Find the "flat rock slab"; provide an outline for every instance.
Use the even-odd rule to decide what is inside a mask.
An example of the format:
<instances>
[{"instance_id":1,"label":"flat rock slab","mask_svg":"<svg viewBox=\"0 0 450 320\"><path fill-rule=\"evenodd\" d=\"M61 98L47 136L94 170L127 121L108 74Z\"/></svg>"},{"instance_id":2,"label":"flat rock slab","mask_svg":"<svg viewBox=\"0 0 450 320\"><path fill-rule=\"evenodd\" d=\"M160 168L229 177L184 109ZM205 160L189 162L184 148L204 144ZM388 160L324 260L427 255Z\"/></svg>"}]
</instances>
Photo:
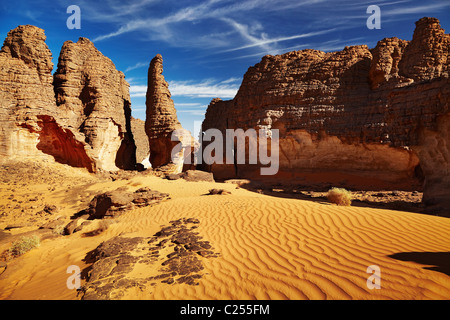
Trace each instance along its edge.
<instances>
[{"instance_id":1,"label":"flat rock slab","mask_svg":"<svg viewBox=\"0 0 450 320\"><path fill-rule=\"evenodd\" d=\"M89 219L101 219L107 217L114 217L124 212L124 211L139 207L149 206L170 198L168 194L159 192L148 188L141 188L133 192L128 191L124 188L120 188L115 190L96 195L89 204L88 208L79 213L78 215L87 214L89 215Z\"/></svg>"},{"instance_id":2,"label":"flat rock slab","mask_svg":"<svg viewBox=\"0 0 450 320\"><path fill-rule=\"evenodd\" d=\"M137 288L143 291L148 290L162 283L173 285L198 285L200 280L203 276L202 272L204 259L217 257L220 255L214 252L210 243L202 239L195 230L201 221L194 218L183 218L171 221L169 226L164 226L151 237L137 237L129 238L117 236L102 243L85 257L85 261L93 263L87 277L87 281L81 289L82 299L86 300L97 299L120 299L128 289ZM138 274L135 270L139 270Z\"/></svg>"},{"instance_id":3,"label":"flat rock slab","mask_svg":"<svg viewBox=\"0 0 450 320\"><path fill-rule=\"evenodd\" d=\"M166 179L171 180L176 180L182 178L187 181L194 182L206 181L207 182L215 182L214 178L213 173L199 170L187 170L187 171L180 173L169 173L165 175Z\"/></svg>"},{"instance_id":4,"label":"flat rock slab","mask_svg":"<svg viewBox=\"0 0 450 320\"><path fill-rule=\"evenodd\" d=\"M231 192L223 189L210 189L208 195L226 195L231 194Z\"/></svg>"}]
</instances>

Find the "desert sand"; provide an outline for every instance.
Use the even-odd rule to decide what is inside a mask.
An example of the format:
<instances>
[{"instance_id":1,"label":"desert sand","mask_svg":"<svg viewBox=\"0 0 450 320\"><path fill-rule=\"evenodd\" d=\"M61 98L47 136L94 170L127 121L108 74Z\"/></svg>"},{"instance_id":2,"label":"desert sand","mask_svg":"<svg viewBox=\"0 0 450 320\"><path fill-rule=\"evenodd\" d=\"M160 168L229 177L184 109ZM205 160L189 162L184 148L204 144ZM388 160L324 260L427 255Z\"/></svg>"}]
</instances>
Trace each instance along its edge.
<instances>
[{"instance_id":1,"label":"desert sand","mask_svg":"<svg viewBox=\"0 0 450 320\"><path fill-rule=\"evenodd\" d=\"M2 262L0 270L0 299L80 299L80 293L67 287L66 282L70 275L66 271L69 265L78 265L82 271L81 285L85 284L90 265L85 256L104 241L119 235L123 237L151 237L171 221L182 218L195 218L200 222L196 230L203 240L209 241L217 257L202 259L203 269L197 285L158 282L147 286L124 289L117 299L375 299L448 299L450 295L450 219L412 212L357 206L344 207L331 204L322 198L301 199L295 196L281 196L256 192L232 183L190 182L181 179L172 181L146 173L135 173L124 179L91 174L84 169L78 169L55 163L43 162L22 167L18 165L3 166L0 188L0 252L7 250L13 241L24 234L38 234L41 238L40 246L18 257ZM170 194L170 199L152 206L130 210L113 219L106 230L94 236L85 236L86 232L96 229L103 220L94 220L81 231L64 236L38 227L55 219L67 219L86 206L95 194L125 186L131 190L146 187ZM142 278L154 276L158 265L139 264L126 276ZM370 265L377 265L381 270L380 289L369 289L366 281L372 275L366 272ZM41 210L45 204L57 205L57 213L44 214ZM211 188L225 189L232 194L223 195L207 195Z\"/></svg>"}]
</instances>

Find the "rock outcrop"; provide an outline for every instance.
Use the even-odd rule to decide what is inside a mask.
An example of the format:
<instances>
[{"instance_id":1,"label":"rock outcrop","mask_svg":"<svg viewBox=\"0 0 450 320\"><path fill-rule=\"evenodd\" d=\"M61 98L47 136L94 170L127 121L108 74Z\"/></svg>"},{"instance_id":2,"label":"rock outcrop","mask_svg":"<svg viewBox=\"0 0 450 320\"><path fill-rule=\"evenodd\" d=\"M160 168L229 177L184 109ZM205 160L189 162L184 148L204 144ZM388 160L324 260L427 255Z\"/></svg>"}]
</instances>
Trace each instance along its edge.
<instances>
[{"instance_id":1,"label":"rock outcrop","mask_svg":"<svg viewBox=\"0 0 450 320\"><path fill-rule=\"evenodd\" d=\"M159 286L163 283L167 285L198 285L204 274L204 260L217 257L221 254L214 252L211 243L202 239L195 230L201 222L196 218L182 218L170 221L170 225L164 226L151 238L137 237L130 238L119 236L114 237L102 243L95 249L87 255L85 260L92 263L86 282L81 290L83 300L126 299L126 295L129 291L138 289L151 291L152 287ZM144 265L139 274L133 272L135 268Z\"/></svg>"},{"instance_id":2,"label":"rock outcrop","mask_svg":"<svg viewBox=\"0 0 450 320\"><path fill-rule=\"evenodd\" d=\"M80 38L76 44L68 41L63 45L56 74L52 76L52 55L45 42L46 38L43 29L27 25L18 27L8 33L0 53L0 122L0 155L5 158L44 158L50 156L59 162L79 167L84 167L91 171L102 170L135 169L135 146L131 129L131 111L128 85L122 73L116 70L114 64L99 52L87 38Z\"/></svg>"},{"instance_id":3,"label":"rock outcrop","mask_svg":"<svg viewBox=\"0 0 450 320\"><path fill-rule=\"evenodd\" d=\"M191 148L194 142L189 131L183 129L177 118L176 111L167 82L162 74L163 70L163 61L162 57L159 53L151 61L148 72L148 86L146 96L146 115L145 130L149 140L150 156L150 162L153 168L165 166L170 173L180 173L183 169L184 157L184 152L185 148ZM181 146L177 151L176 145Z\"/></svg>"},{"instance_id":4,"label":"rock outcrop","mask_svg":"<svg viewBox=\"0 0 450 320\"><path fill-rule=\"evenodd\" d=\"M163 193L147 188L143 188L139 189L134 192L130 192L125 188L120 188L115 190L99 194L94 197L89 204L88 208L76 214L80 216L85 214L89 216L89 219L97 219L117 217L125 211L128 210L141 207L150 206L170 198L168 194Z\"/></svg>"},{"instance_id":5,"label":"rock outcrop","mask_svg":"<svg viewBox=\"0 0 450 320\"><path fill-rule=\"evenodd\" d=\"M75 166L81 166L93 170L95 165L85 149L85 143L77 139L72 132L59 121L59 111L56 105L52 83L52 55L45 42L46 37L43 30L33 26L27 25L18 27L8 33L0 53L0 147L0 155L5 158L14 158L18 159L29 158L44 158L49 155L55 157L58 161Z\"/></svg>"},{"instance_id":6,"label":"rock outcrop","mask_svg":"<svg viewBox=\"0 0 450 320\"><path fill-rule=\"evenodd\" d=\"M90 152L98 168L109 171L120 169L134 169L136 161L135 155L136 149L131 129L131 105L129 93L129 86L122 72L117 71L112 61L97 50L92 42L86 38L80 38L77 43L66 41L62 47L57 70L54 76L54 90L58 107L64 114L72 130L80 133L91 148Z\"/></svg>"},{"instance_id":7,"label":"rock outcrop","mask_svg":"<svg viewBox=\"0 0 450 320\"><path fill-rule=\"evenodd\" d=\"M133 136L135 142L136 148L136 162L143 165L146 168L150 167L149 159L150 155L149 143L148 138L145 131L145 121L137 118L131 117L131 125Z\"/></svg>"},{"instance_id":8,"label":"rock outcrop","mask_svg":"<svg viewBox=\"0 0 450 320\"><path fill-rule=\"evenodd\" d=\"M424 202L431 208L450 208L449 183L450 179L449 144L449 107L450 97L449 74L449 57L450 36L444 32L436 18L425 18L418 20L412 41L407 41L396 38L382 39L373 50L364 45L348 47L341 51L328 53L309 49L276 56L266 56L257 64L247 71L236 97L230 101L213 100L207 110L202 130L216 128L225 133L225 129L279 129L279 173L275 176L259 176L260 165L248 165L248 154L246 164L213 164L207 167L218 178L245 177L282 180L288 182L302 184L323 183L331 185L370 189L403 190L424 188ZM204 149L208 143L203 142Z\"/></svg>"}]
</instances>

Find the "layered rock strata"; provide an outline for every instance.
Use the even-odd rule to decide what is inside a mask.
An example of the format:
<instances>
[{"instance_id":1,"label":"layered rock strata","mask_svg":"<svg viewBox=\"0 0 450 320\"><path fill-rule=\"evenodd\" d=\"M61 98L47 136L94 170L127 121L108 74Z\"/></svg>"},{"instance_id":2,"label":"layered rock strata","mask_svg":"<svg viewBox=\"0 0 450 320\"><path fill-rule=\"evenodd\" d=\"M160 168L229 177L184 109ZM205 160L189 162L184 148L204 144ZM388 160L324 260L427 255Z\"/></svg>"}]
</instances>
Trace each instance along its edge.
<instances>
[{"instance_id":1,"label":"layered rock strata","mask_svg":"<svg viewBox=\"0 0 450 320\"><path fill-rule=\"evenodd\" d=\"M183 129L177 118L176 111L167 83L163 75L163 61L162 57L159 53L151 61L148 72L148 87L146 95L146 115L145 130L149 140L150 156L150 162L153 168L165 166L168 173L180 173L183 169L184 157L184 149L193 146L194 142L189 131Z\"/></svg>"},{"instance_id":2,"label":"layered rock strata","mask_svg":"<svg viewBox=\"0 0 450 320\"><path fill-rule=\"evenodd\" d=\"M0 53L0 119L1 123L0 136L0 154L3 158L36 159L50 156L59 162L79 167L84 167L91 171L101 170L135 169L135 145L131 129L131 111L128 85L122 72L117 71L111 60L102 55L87 38L80 38L77 43L65 42L62 48L56 73L52 76L52 54L45 43L46 37L43 30L33 26L27 25L18 27L8 33Z\"/></svg>"},{"instance_id":3,"label":"layered rock strata","mask_svg":"<svg viewBox=\"0 0 450 320\"><path fill-rule=\"evenodd\" d=\"M150 167L149 159L150 153L148 138L145 131L145 121L137 118L131 117L131 125L133 136L135 142L136 148L136 162L143 165L146 168Z\"/></svg>"},{"instance_id":4,"label":"layered rock strata","mask_svg":"<svg viewBox=\"0 0 450 320\"><path fill-rule=\"evenodd\" d=\"M279 129L279 173L275 176L260 176L258 168L262 165L234 164L215 164L206 167L218 178L247 177L269 179L282 179L287 182L303 184L318 183L368 189L420 189L424 187L424 202L430 206L450 208L449 181L449 124L448 120L450 95L448 58L449 54L450 36L441 28L438 20L434 18L424 18L417 21L412 41L390 38L379 41L376 47L371 49L364 45L348 47L341 51L327 53L310 49L291 52L281 55L263 57L260 63L248 69L236 97L230 101L213 100L207 110L202 130L217 128L224 133L226 129Z\"/></svg>"},{"instance_id":5,"label":"layered rock strata","mask_svg":"<svg viewBox=\"0 0 450 320\"><path fill-rule=\"evenodd\" d=\"M134 169L136 161L135 155L136 149L131 129L131 105L129 93L129 86L125 79L124 74L116 69L112 61L97 50L92 42L86 38L80 38L78 42L66 41L62 48L58 63L58 68L54 76L54 89L57 105L66 118L67 122L73 131L80 132L86 142L91 148L90 153L95 160L97 167L104 170L113 171L119 169Z\"/></svg>"},{"instance_id":6,"label":"layered rock strata","mask_svg":"<svg viewBox=\"0 0 450 320\"><path fill-rule=\"evenodd\" d=\"M33 26L27 25L18 27L9 32L0 52L0 146L0 155L5 158L15 158L19 159L28 158L43 158L47 155L53 156L62 162L75 166L81 166L93 170L95 165L87 153L84 142L79 140L68 128L61 124L59 111L56 105L52 83L53 79L51 72L53 67L52 55L45 42L46 37L43 30Z\"/></svg>"}]
</instances>

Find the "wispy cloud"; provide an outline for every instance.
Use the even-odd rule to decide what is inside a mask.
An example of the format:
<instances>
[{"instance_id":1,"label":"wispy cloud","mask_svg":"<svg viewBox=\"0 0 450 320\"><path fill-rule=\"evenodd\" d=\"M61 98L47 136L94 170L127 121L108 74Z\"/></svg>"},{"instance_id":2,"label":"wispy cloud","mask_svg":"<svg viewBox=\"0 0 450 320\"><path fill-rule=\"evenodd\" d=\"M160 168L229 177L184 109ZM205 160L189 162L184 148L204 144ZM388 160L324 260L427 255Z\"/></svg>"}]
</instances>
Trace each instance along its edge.
<instances>
[{"instance_id":1,"label":"wispy cloud","mask_svg":"<svg viewBox=\"0 0 450 320\"><path fill-rule=\"evenodd\" d=\"M179 103L175 102L177 106L184 107L185 107L185 106L194 108L195 106L195 108L199 107L203 107L204 106L200 103Z\"/></svg>"},{"instance_id":2,"label":"wispy cloud","mask_svg":"<svg viewBox=\"0 0 450 320\"><path fill-rule=\"evenodd\" d=\"M268 45L273 42L267 39L267 33L261 32L259 36L255 35L254 36L255 30L261 30L262 28L260 24L255 25L251 26L244 24L239 23L232 19L228 18L222 18L221 20L227 23L235 29L249 44L242 47L226 50L222 52L227 52L241 49L250 47L254 47L258 46L269 52L274 49Z\"/></svg>"},{"instance_id":3,"label":"wispy cloud","mask_svg":"<svg viewBox=\"0 0 450 320\"><path fill-rule=\"evenodd\" d=\"M366 44L363 37L356 37L358 38L346 39L335 39L328 41L317 43L304 43L300 45L279 48L275 50L275 54L282 54L287 52L300 50L307 49L313 49L322 51L327 52L342 50L346 46ZM215 62L222 61L229 61L242 59L253 58L260 58L268 53L265 51L260 51L255 53L251 54L236 56L227 57L215 60ZM241 81L241 78L236 78Z\"/></svg>"},{"instance_id":4,"label":"wispy cloud","mask_svg":"<svg viewBox=\"0 0 450 320\"><path fill-rule=\"evenodd\" d=\"M185 113L196 116L204 116L206 112L206 105L203 110L195 109L177 109L177 113Z\"/></svg>"},{"instance_id":5,"label":"wispy cloud","mask_svg":"<svg viewBox=\"0 0 450 320\"><path fill-rule=\"evenodd\" d=\"M211 80L206 80L201 82L187 81L169 81L169 89L173 96L180 96L202 98L213 98L217 97L222 98L234 98L238 90L238 86L234 85L219 83L215 82Z\"/></svg>"},{"instance_id":6,"label":"wispy cloud","mask_svg":"<svg viewBox=\"0 0 450 320\"><path fill-rule=\"evenodd\" d=\"M133 16L148 9L150 5L159 3L162 0L138 0L134 1L110 0L99 2L88 0L77 0L76 3L82 10L83 19L100 22L107 22L122 23L128 20Z\"/></svg>"},{"instance_id":7,"label":"wispy cloud","mask_svg":"<svg viewBox=\"0 0 450 320\"><path fill-rule=\"evenodd\" d=\"M270 47L267 45L286 41L304 38L312 37L329 33L337 30L337 28L333 28L314 32L305 33L289 36L270 38L268 38L266 34L262 33L260 38L249 35L246 27L238 24L230 19L224 19L237 28L244 37L250 40L251 43L249 44L221 51L223 52L230 52L249 48L256 47L260 47L265 49L265 53L271 53L268 51L274 51L279 52L274 48Z\"/></svg>"},{"instance_id":8,"label":"wispy cloud","mask_svg":"<svg viewBox=\"0 0 450 320\"><path fill-rule=\"evenodd\" d=\"M448 2L443 2L424 5L408 7L404 7L387 10L383 10L383 15L387 15L389 16L396 15L404 15L420 13L424 13L433 12L441 10L443 10L447 7L450 6L450 1L446 1Z\"/></svg>"},{"instance_id":9,"label":"wispy cloud","mask_svg":"<svg viewBox=\"0 0 450 320\"><path fill-rule=\"evenodd\" d=\"M145 97L146 95L147 90L147 86L143 85L130 85L130 95L132 98L135 97Z\"/></svg>"},{"instance_id":10,"label":"wispy cloud","mask_svg":"<svg viewBox=\"0 0 450 320\"><path fill-rule=\"evenodd\" d=\"M203 117L206 113L207 105L200 103L187 103L183 102L181 103L175 102L175 108L177 109L177 113L186 114L188 114L194 116L199 116Z\"/></svg>"},{"instance_id":11,"label":"wispy cloud","mask_svg":"<svg viewBox=\"0 0 450 320\"><path fill-rule=\"evenodd\" d=\"M119 23L119 28L109 33L100 35L94 38L94 42L102 41L128 33L137 31L146 32L142 34L150 40L159 40L167 42L174 46L187 46L232 47L231 51L254 47L263 48L268 54L276 48L272 45L282 41L293 40L323 34L322 32L314 32L285 36L271 37L265 32L263 23L257 19L253 11L262 12L271 12L279 10L287 10L304 6L321 4L325 0L306 0L293 2L289 0L276 0L269 2L265 0L243 0L238 2L223 0L209 0L203 2L177 9L166 14L141 17L125 16L132 19L124 19ZM192 28L186 28L187 23L193 24L207 22L211 27L213 21L220 21L228 25L228 29L223 27L219 32L205 32L203 28L201 33L191 34ZM245 20L245 24L235 17L246 18L246 13L254 18ZM106 19L124 17L122 13L117 15L108 15ZM236 32L240 35L241 45L237 46ZM143 6L154 1L141 1ZM114 10L119 10L123 6L116 6Z\"/></svg>"},{"instance_id":12,"label":"wispy cloud","mask_svg":"<svg viewBox=\"0 0 450 320\"><path fill-rule=\"evenodd\" d=\"M135 65L127 67L125 71L126 72L127 72L143 67L147 66L150 64L143 62L139 62L135 64Z\"/></svg>"},{"instance_id":13,"label":"wispy cloud","mask_svg":"<svg viewBox=\"0 0 450 320\"><path fill-rule=\"evenodd\" d=\"M172 24L188 21L193 21L198 19L206 14L212 3L218 2L215 0L210 0L199 5L182 8L173 13L161 18L153 18L155 17L148 18L128 20L116 31L96 37L93 41L96 42L111 38L134 31L139 30L154 32L154 30L158 30L159 33L168 34L167 28Z\"/></svg>"},{"instance_id":14,"label":"wispy cloud","mask_svg":"<svg viewBox=\"0 0 450 320\"><path fill-rule=\"evenodd\" d=\"M240 83L242 81L242 77L233 77L228 79L227 79L220 82L220 84L238 83Z\"/></svg>"},{"instance_id":15,"label":"wispy cloud","mask_svg":"<svg viewBox=\"0 0 450 320\"><path fill-rule=\"evenodd\" d=\"M224 82L208 79L199 82L191 81L169 81L169 89L173 97L179 96L180 97L203 98L213 98L217 97L226 99L229 98L234 98L239 88L238 84L225 83ZM130 97L146 97L147 85L130 85Z\"/></svg>"}]
</instances>

